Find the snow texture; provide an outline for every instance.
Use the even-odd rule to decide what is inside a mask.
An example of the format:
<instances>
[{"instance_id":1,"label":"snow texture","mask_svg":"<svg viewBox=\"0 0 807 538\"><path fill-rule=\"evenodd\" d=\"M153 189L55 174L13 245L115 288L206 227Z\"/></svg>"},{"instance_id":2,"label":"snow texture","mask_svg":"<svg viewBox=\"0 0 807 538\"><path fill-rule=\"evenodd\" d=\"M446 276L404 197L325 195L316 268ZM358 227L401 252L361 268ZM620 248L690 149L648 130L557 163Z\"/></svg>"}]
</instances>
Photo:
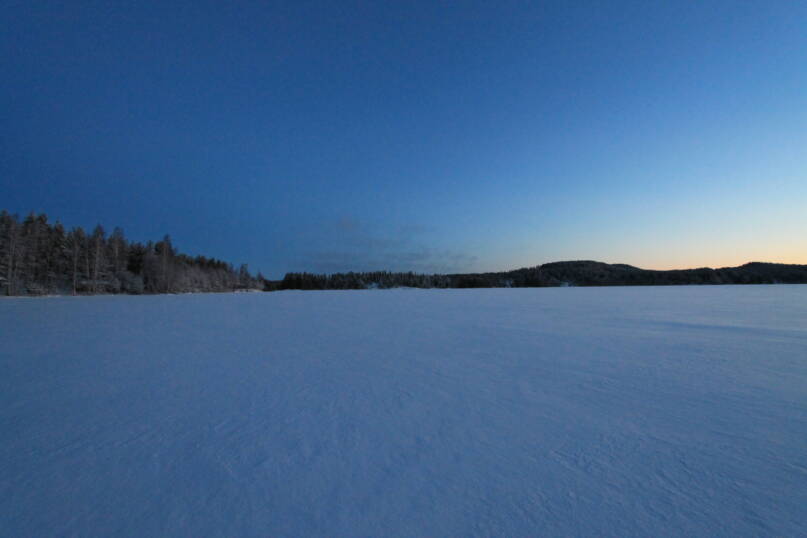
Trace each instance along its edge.
<instances>
[{"instance_id":1,"label":"snow texture","mask_svg":"<svg viewBox=\"0 0 807 538\"><path fill-rule=\"evenodd\" d=\"M765 286L351 291L128 297L123 296L0 300L0 535L5 536L712 536L804 536L807 532L807 286Z\"/></svg>"}]
</instances>

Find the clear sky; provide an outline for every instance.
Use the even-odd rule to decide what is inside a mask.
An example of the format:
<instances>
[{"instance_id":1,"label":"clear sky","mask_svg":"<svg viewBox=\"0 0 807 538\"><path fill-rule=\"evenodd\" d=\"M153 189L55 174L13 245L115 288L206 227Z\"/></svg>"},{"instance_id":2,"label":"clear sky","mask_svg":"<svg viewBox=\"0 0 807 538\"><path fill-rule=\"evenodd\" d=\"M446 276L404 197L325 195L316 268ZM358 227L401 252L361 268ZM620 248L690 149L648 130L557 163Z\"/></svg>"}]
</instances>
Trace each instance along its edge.
<instances>
[{"instance_id":1,"label":"clear sky","mask_svg":"<svg viewBox=\"0 0 807 538\"><path fill-rule=\"evenodd\" d=\"M121 226L131 240L159 239L167 232L182 252L215 256L279 278L285 271L400 270L433 271L502 270L565 259L592 259L655 268L738 265L750 260L807 263L807 1L591 2L431 1L145 2L11 0L3 5L0 25L0 207L18 213L43 212L67 226Z\"/></svg>"}]
</instances>

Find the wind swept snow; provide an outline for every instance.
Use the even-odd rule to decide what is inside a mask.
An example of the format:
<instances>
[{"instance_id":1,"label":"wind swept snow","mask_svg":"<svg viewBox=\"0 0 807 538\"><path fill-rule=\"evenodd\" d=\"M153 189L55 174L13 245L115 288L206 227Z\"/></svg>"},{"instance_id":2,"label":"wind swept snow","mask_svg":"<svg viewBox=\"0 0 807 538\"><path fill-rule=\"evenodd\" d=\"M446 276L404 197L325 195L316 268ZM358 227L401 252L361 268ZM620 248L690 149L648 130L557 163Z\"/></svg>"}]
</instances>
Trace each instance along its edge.
<instances>
[{"instance_id":1,"label":"wind swept snow","mask_svg":"<svg viewBox=\"0 0 807 538\"><path fill-rule=\"evenodd\" d=\"M807 534L807 286L724 286L704 287L352 291L170 296L0 299L0 536L534 536L583 535L794 536Z\"/></svg>"}]
</instances>

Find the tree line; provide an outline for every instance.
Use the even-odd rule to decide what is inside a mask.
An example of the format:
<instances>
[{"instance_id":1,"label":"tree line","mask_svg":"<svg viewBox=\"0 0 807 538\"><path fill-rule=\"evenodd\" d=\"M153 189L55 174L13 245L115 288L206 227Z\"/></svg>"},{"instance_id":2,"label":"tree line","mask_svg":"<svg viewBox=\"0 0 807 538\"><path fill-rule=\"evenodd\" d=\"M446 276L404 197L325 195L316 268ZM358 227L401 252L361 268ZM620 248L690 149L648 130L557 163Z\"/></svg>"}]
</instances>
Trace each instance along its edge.
<instances>
[{"instance_id":1,"label":"tree line","mask_svg":"<svg viewBox=\"0 0 807 538\"><path fill-rule=\"evenodd\" d=\"M647 270L623 264L609 264L593 261L563 261L509 271L483 273L432 275L387 272L341 273L327 275L304 273L288 273L282 281L272 283L272 289L293 289L312 290L410 287L415 288L469 288L589 286L695 285L706 284L752 284L807 283L807 265L801 265L751 262L738 267L685 269L681 270Z\"/></svg>"},{"instance_id":2,"label":"tree line","mask_svg":"<svg viewBox=\"0 0 807 538\"><path fill-rule=\"evenodd\" d=\"M115 228L109 236L100 224L89 235L80 226L67 231L60 223L50 224L46 215L32 213L22 220L4 210L0 214L0 294L12 295L71 294L139 294L234 291L239 290L338 290L406 287L415 288L464 288L723 284L807 283L807 266L752 262L738 267L655 271L622 264L608 264L592 261L565 261L502 272L459 274L425 274L383 271L322 274L291 272L278 281L267 280L259 273L254 277L244 264L237 269L223 261L202 256L192 257L178 252L167 234L161 241L142 243L127 240L121 228Z\"/></svg>"},{"instance_id":3,"label":"tree line","mask_svg":"<svg viewBox=\"0 0 807 538\"><path fill-rule=\"evenodd\" d=\"M401 287L418 288L482 288L505 287L536 287L558 285L550 279L544 278L540 266L505 272L493 273L453 274L422 274L410 272L392 272L386 271L316 274L295 272L286 274L282 281L272 283L274 289L324 290L329 289L384 289Z\"/></svg>"},{"instance_id":4,"label":"tree line","mask_svg":"<svg viewBox=\"0 0 807 538\"><path fill-rule=\"evenodd\" d=\"M4 210L0 214L0 292L7 295L76 294L139 294L231 291L253 289L264 290L266 281L260 274L253 276L244 264L236 270L232 265L218 259L201 256L192 257L178 252L167 235L160 241L143 243L127 240L121 228L116 228L108 236L102 225L97 225L90 234L80 227L75 227L68 231L58 222L50 224L46 215L32 213L23 219Z\"/></svg>"}]
</instances>

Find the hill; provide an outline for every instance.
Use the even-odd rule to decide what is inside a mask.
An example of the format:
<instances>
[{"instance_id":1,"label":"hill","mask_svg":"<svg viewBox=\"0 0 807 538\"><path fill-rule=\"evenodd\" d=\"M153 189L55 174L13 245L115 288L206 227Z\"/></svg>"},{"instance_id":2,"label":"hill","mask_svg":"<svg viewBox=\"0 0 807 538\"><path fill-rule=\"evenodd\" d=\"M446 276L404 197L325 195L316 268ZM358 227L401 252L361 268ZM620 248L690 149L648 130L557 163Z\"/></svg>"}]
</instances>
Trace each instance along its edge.
<instances>
[{"instance_id":1,"label":"hill","mask_svg":"<svg viewBox=\"0 0 807 538\"><path fill-rule=\"evenodd\" d=\"M667 285L724 284L746 284L807 283L807 265L796 265L754 262L737 267L670 270L647 270L624 264L608 264L601 262L584 260L554 262L532 267L500 272L438 275L426 275L411 273L374 272L319 275L304 273L288 273L283 280L270 283L271 289L353 289L407 287L426 288L482 288L507 287L610 286Z\"/></svg>"}]
</instances>

